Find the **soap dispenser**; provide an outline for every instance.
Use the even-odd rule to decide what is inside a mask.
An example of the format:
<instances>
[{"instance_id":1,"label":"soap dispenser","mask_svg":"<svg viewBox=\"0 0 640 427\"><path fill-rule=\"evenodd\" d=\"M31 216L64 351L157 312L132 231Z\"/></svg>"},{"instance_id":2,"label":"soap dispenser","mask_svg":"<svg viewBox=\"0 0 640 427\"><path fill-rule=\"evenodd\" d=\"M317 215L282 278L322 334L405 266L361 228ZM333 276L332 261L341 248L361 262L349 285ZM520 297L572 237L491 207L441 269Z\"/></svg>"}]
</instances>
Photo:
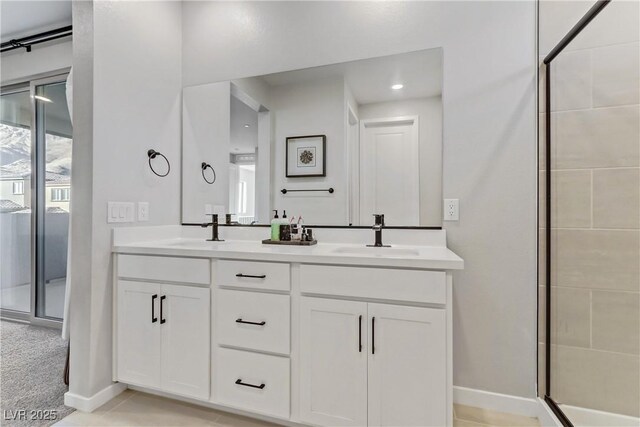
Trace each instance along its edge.
<instances>
[{"instance_id":1,"label":"soap dispenser","mask_svg":"<svg viewBox=\"0 0 640 427\"><path fill-rule=\"evenodd\" d=\"M278 211L274 210L275 213L273 218L270 224L271 224L271 240L274 241L279 241L280 239L280 226L281 222L278 215Z\"/></svg>"},{"instance_id":2,"label":"soap dispenser","mask_svg":"<svg viewBox=\"0 0 640 427\"><path fill-rule=\"evenodd\" d=\"M280 219L280 224L279 239L282 241L290 241L291 239L291 229L290 224L288 218L287 220L286 210L283 210L283 215L281 221Z\"/></svg>"}]
</instances>

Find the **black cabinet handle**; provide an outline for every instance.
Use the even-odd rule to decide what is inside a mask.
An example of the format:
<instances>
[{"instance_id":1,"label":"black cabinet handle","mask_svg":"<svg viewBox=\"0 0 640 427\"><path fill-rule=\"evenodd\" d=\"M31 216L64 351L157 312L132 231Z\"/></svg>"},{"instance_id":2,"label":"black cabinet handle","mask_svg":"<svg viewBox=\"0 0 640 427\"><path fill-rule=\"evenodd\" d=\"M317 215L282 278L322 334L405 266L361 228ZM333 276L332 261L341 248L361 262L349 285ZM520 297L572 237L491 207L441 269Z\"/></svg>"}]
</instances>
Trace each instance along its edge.
<instances>
[{"instance_id":1,"label":"black cabinet handle","mask_svg":"<svg viewBox=\"0 0 640 427\"><path fill-rule=\"evenodd\" d=\"M155 301L159 295L155 294L152 296L152 312L151 310L152 316L152 323L153 323L157 322L158 318L155 315Z\"/></svg>"},{"instance_id":2,"label":"black cabinet handle","mask_svg":"<svg viewBox=\"0 0 640 427\"><path fill-rule=\"evenodd\" d=\"M372 354L375 354L375 317L372 317L372 333L371 331L372 339Z\"/></svg>"},{"instance_id":3,"label":"black cabinet handle","mask_svg":"<svg viewBox=\"0 0 640 427\"><path fill-rule=\"evenodd\" d=\"M254 325L262 326L266 325L266 321L257 322L245 321L241 318L237 318L239 319L236 319L236 323L240 323Z\"/></svg>"},{"instance_id":4,"label":"black cabinet handle","mask_svg":"<svg viewBox=\"0 0 640 427\"><path fill-rule=\"evenodd\" d=\"M166 295L162 295L160 299L160 323L163 324L167 321L166 320L163 316L163 302L166 298Z\"/></svg>"},{"instance_id":5,"label":"black cabinet handle","mask_svg":"<svg viewBox=\"0 0 640 427\"><path fill-rule=\"evenodd\" d=\"M235 384L253 388L262 389L264 389L266 385L263 382L260 386L256 385L247 383L243 383L241 379L237 379L235 382Z\"/></svg>"},{"instance_id":6,"label":"black cabinet handle","mask_svg":"<svg viewBox=\"0 0 640 427\"><path fill-rule=\"evenodd\" d=\"M359 318L359 352L362 352L362 315L360 315Z\"/></svg>"},{"instance_id":7,"label":"black cabinet handle","mask_svg":"<svg viewBox=\"0 0 640 427\"><path fill-rule=\"evenodd\" d=\"M237 276L235 277L244 278L248 278L265 279L266 277L266 275L250 275L239 273L235 275Z\"/></svg>"}]
</instances>

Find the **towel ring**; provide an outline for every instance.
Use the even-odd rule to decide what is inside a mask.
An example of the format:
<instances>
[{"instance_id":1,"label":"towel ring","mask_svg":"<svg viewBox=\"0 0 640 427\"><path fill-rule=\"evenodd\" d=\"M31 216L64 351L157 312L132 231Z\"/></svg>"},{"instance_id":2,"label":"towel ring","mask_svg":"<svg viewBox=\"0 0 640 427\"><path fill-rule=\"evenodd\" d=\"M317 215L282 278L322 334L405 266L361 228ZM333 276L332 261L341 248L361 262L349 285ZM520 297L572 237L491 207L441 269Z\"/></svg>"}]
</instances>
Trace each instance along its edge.
<instances>
[{"instance_id":1,"label":"towel ring","mask_svg":"<svg viewBox=\"0 0 640 427\"><path fill-rule=\"evenodd\" d=\"M152 149L149 149L147 153L149 166L153 173L158 176L161 177L166 177L170 172L171 167L169 161L165 155ZM167 165L167 171L165 174L161 174L157 172L156 171L153 167L151 163L151 160L155 159L157 156L161 156L166 161Z\"/></svg>"},{"instance_id":2,"label":"towel ring","mask_svg":"<svg viewBox=\"0 0 640 427\"><path fill-rule=\"evenodd\" d=\"M213 167L209 164L205 162L202 162L201 166L201 170L202 176L204 180L207 184L214 184L217 178L216 173ZM213 180L209 181L205 175L205 169L210 168L213 173Z\"/></svg>"}]
</instances>

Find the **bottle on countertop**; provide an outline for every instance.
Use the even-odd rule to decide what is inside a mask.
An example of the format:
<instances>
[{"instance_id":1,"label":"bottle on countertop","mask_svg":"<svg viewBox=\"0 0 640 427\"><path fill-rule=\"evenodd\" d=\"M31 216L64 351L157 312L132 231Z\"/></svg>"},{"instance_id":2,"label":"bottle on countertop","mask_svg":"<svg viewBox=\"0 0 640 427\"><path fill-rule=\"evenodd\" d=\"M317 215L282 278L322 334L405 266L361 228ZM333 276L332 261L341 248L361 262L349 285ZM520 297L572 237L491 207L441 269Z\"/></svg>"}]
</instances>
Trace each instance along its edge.
<instances>
[{"instance_id":1,"label":"bottle on countertop","mask_svg":"<svg viewBox=\"0 0 640 427\"><path fill-rule=\"evenodd\" d=\"M297 221L296 223L295 218L295 217L292 218L290 222L291 228L291 239L295 241L302 241L301 237L302 233L301 232L301 228L302 216L300 216Z\"/></svg>"},{"instance_id":2,"label":"bottle on countertop","mask_svg":"<svg viewBox=\"0 0 640 427\"><path fill-rule=\"evenodd\" d=\"M291 227L286 215L286 210L283 210L283 215L281 220L280 221L280 240L285 241L290 241L291 239Z\"/></svg>"},{"instance_id":3,"label":"bottle on countertop","mask_svg":"<svg viewBox=\"0 0 640 427\"><path fill-rule=\"evenodd\" d=\"M274 210L275 213L273 218L271 222L271 240L274 241L279 241L280 239L280 227L281 221L278 215L278 211Z\"/></svg>"}]
</instances>

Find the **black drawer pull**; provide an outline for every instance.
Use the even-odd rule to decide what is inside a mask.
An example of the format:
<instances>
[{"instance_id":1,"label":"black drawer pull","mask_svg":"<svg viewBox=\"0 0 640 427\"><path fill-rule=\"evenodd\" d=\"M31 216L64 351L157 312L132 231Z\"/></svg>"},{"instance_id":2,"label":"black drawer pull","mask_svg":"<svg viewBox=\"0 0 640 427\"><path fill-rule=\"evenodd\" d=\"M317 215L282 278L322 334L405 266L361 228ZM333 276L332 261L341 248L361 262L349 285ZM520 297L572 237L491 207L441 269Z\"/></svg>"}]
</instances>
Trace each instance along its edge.
<instances>
[{"instance_id":1,"label":"black drawer pull","mask_svg":"<svg viewBox=\"0 0 640 427\"><path fill-rule=\"evenodd\" d=\"M245 321L241 318L237 318L239 319L236 319L236 323L240 323L254 325L262 326L266 325L266 321L257 322Z\"/></svg>"},{"instance_id":2,"label":"black drawer pull","mask_svg":"<svg viewBox=\"0 0 640 427\"><path fill-rule=\"evenodd\" d=\"M166 320L163 315L163 302L166 298L166 295L164 295L160 297L160 323L162 324L166 323Z\"/></svg>"},{"instance_id":3,"label":"black drawer pull","mask_svg":"<svg viewBox=\"0 0 640 427\"><path fill-rule=\"evenodd\" d=\"M235 277L242 278L248 278L265 279L266 277L266 275L250 275L239 273L235 275L237 276Z\"/></svg>"},{"instance_id":4,"label":"black drawer pull","mask_svg":"<svg viewBox=\"0 0 640 427\"><path fill-rule=\"evenodd\" d=\"M241 379L237 379L235 382L235 384L253 388L262 389L264 389L266 385L263 382L260 386L246 383L243 383Z\"/></svg>"},{"instance_id":5,"label":"black drawer pull","mask_svg":"<svg viewBox=\"0 0 640 427\"><path fill-rule=\"evenodd\" d=\"M360 315L359 318L359 352L362 352L362 315Z\"/></svg>"},{"instance_id":6,"label":"black drawer pull","mask_svg":"<svg viewBox=\"0 0 640 427\"><path fill-rule=\"evenodd\" d=\"M371 329L372 343L371 347L372 351L372 354L375 354L375 317L372 317L372 331Z\"/></svg>"},{"instance_id":7,"label":"black drawer pull","mask_svg":"<svg viewBox=\"0 0 640 427\"><path fill-rule=\"evenodd\" d=\"M153 323L157 322L158 318L155 315L155 301L159 295L155 294L152 296L152 312L151 310L152 318L152 323Z\"/></svg>"}]
</instances>

